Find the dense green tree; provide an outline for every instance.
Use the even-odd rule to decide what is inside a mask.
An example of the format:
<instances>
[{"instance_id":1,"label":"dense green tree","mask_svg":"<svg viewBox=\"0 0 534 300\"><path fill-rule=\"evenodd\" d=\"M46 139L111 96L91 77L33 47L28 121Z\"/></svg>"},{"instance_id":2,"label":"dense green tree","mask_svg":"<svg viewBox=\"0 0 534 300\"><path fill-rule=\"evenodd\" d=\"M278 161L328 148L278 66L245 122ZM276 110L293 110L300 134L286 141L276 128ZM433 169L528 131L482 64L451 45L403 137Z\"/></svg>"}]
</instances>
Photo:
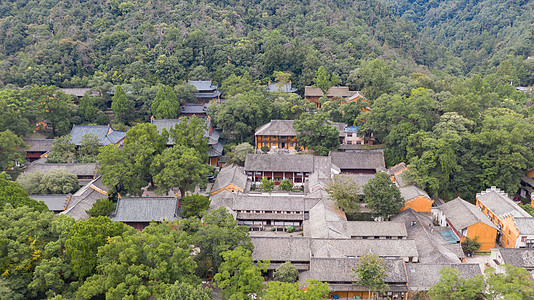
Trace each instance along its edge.
<instances>
[{"instance_id":1,"label":"dense green tree","mask_svg":"<svg viewBox=\"0 0 534 300\"><path fill-rule=\"evenodd\" d=\"M266 177L261 178L260 189L266 192L270 192L274 189L275 185L275 182L272 180Z\"/></svg>"},{"instance_id":2,"label":"dense green tree","mask_svg":"<svg viewBox=\"0 0 534 300\"><path fill-rule=\"evenodd\" d=\"M477 176L483 187L494 186L498 186L504 188L508 193L512 194L516 193L519 188L520 179L526 169L531 166L528 164L534 160L534 149L530 146L534 140L534 119L530 118L525 118L521 115L507 108L494 108L487 110L482 121L480 130L471 136L476 157L473 161L480 169L481 171Z\"/></svg>"},{"instance_id":3,"label":"dense green tree","mask_svg":"<svg viewBox=\"0 0 534 300\"><path fill-rule=\"evenodd\" d=\"M42 211L40 212L48 211L46 204L29 198L28 193L19 184L5 180L3 177L0 177L0 199L3 199L0 202L0 211L8 204L16 208L23 206L27 206L37 211Z\"/></svg>"},{"instance_id":4,"label":"dense green tree","mask_svg":"<svg viewBox=\"0 0 534 300\"><path fill-rule=\"evenodd\" d=\"M238 76L233 74L223 80L221 87L226 97L231 97L251 91L257 88L256 84L251 80L250 76L251 75L247 73L242 76Z\"/></svg>"},{"instance_id":5,"label":"dense green tree","mask_svg":"<svg viewBox=\"0 0 534 300\"><path fill-rule=\"evenodd\" d=\"M376 292L383 292L390 287L384 282L387 276L384 261L374 254L370 253L364 255L360 257L360 263L353 269L354 273L355 281L357 284L367 288L369 291L369 298L373 298L372 294Z\"/></svg>"},{"instance_id":6,"label":"dense green tree","mask_svg":"<svg viewBox=\"0 0 534 300\"><path fill-rule=\"evenodd\" d=\"M367 203L367 207L373 210L376 214L384 219L388 219L392 215L396 214L404 205L404 200L401 196L399 191L395 185L391 180L389 175L384 172L379 172L363 186L363 192L365 196L365 202Z\"/></svg>"},{"instance_id":7,"label":"dense green tree","mask_svg":"<svg viewBox=\"0 0 534 300\"><path fill-rule=\"evenodd\" d=\"M42 189L41 194L67 194L76 192L80 187L79 182L77 176L63 169L59 169L57 170L53 170L42 175L42 177L40 181L40 185Z\"/></svg>"},{"instance_id":8,"label":"dense green tree","mask_svg":"<svg viewBox=\"0 0 534 300\"><path fill-rule=\"evenodd\" d=\"M405 161L408 154L407 149L410 135L420 131L429 131L435 124L438 120L438 111L433 98L433 91L426 89L420 88L412 90L411 95L408 97L397 95L384 94L374 101L370 111L365 118L367 122L366 126L373 129L379 142L385 142L387 148L385 152L386 164L393 165Z\"/></svg>"},{"instance_id":9,"label":"dense green tree","mask_svg":"<svg viewBox=\"0 0 534 300\"><path fill-rule=\"evenodd\" d=\"M127 131L124 143L123 149L131 159L136 173L140 176L140 180L150 183L154 174L150 172L150 167L155 158L162 153L166 146L168 138L166 133L159 134L155 125L148 123L142 123L136 125Z\"/></svg>"},{"instance_id":10,"label":"dense green tree","mask_svg":"<svg viewBox=\"0 0 534 300\"><path fill-rule=\"evenodd\" d=\"M260 261L255 266L252 256L251 251L238 246L237 248L227 251L221 253L223 260L219 268L219 272L213 278L217 282L217 286L222 289L222 294L229 299L241 300L250 299L254 299L261 296L263 289L263 285L264 279L261 272L265 272L270 263L268 261L264 262Z\"/></svg>"},{"instance_id":11,"label":"dense green tree","mask_svg":"<svg viewBox=\"0 0 534 300\"><path fill-rule=\"evenodd\" d=\"M80 100L78 107L78 114L80 117L83 124L90 124L95 123L99 125L104 125L109 123L109 118L103 113L99 107L99 102L101 98L90 96L87 92Z\"/></svg>"},{"instance_id":12,"label":"dense green tree","mask_svg":"<svg viewBox=\"0 0 534 300\"><path fill-rule=\"evenodd\" d=\"M157 298L159 300L213 300L211 289L204 288L200 285L196 286L186 283L176 281L172 286L170 286L164 294Z\"/></svg>"},{"instance_id":13,"label":"dense green tree","mask_svg":"<svg viewBox=\"0 0 534 300\"><path fill-rule=\"evenodd\" d=\"M14 89L4 89L0 91L0 132L8 130L22 137L27 135L34 129L33 124L36 120L37 117L38 103L37 99L29 96L28 92Z\"/></svg>"},{"instance_id":14,"label":"dense green tree","mask_svg":"<svg viewBox=\"0 0 534 300\"><path fill-rule=\"evenodd\" d=\"M103 146L101 142L98 137L93 134L87 134L82 137L81 141L81 145L79 147L76 152L77 157L77 161L81 163L96 163L96 158L99 152L99 148Z\"/></svg>"},{"instance_id":15,"label":"dense green tree","mask_svg":"<svg viewBox=\"0 0 534 300\"><path fill-rule=\"evenodd\" d=\"M102 176L101 180L104 185L109 188L109 193L124 193L132 195L139 195L142 193L141 188L147 186L148 182L143 177L132 158L127 152L115 145L108 145L101 148L97 158L100 165L99 169L98 169Z\"/></svg>"},{"instance_id":16,"label":"dense green tree","mask_svg":"<svg viewBox=\"0 0 534 300\"><path fill-rule=\"evenodd\" d=\"M238 165L243 166L246 158L247 154L253 154L255 151L255 147L250 144L245 142L239 144L232 149L231 157L230 162Z\"/></svg>"},{"instance_id":17,"label":"dense green tree","mask_svg":"<svg viewBox=\"0 0 534 300\"><path fill-rule=\"evenodd\" d=\"M56 86L44 86L37 88L37 92L39 95L39 102L40 114L52 129L52 135L55 137L58 131L63 132L68 130L71 124L69 119L74 108L72 103L67 95L61 91L58 91Z\"/></svg>"},{"instance_id":18,"label":"dense green tree","mask_svg":"<svg viewBox=\"0 0 534 300\"><path fill-rule=\"evenodd\" d=\"M112 200L106 199L97 199L90 209L86 211L88 215L92 217L105 216L109 216L115 209L116 204L114 204Z\"/></svg>"},{"instance_id":19,"label":"dense green tree","mask_svg":"<svg viewBox=\"0 0 534 300\"><path fill-rule=\"evenodd\" d=\"M180 193L180 197L184 197L187 190L193 189L199 184L207 182L207 178L213 170L212 166L208 165L204 162L203 158L195 149L180 145L176 145L171 148L165 149L160 156L155 157L151 165L151 172L153 174L153 180L157 187L157 190L162 193L167 193L171 188L178 187Z\"/></svg>"},{"instance_id":20,"label":"dense green tree","mask_svg":"<svg viewBox=\"0 0 534 300\"><path fill-rule=\"evenodd\" d=\"M428 293L431 297L431 299L440 300L451 299L483 299L484 291L484 279L480 276L478 276L468 280L458 275L461 273L457 270L449 267L445 267L440 272L441 276L440 281L431 288Z\"/></svg>"},{"instance_id":21,"label":"dense green tree","mask_svg":"<svg viewBox=\"0 0 534 300\"><path fill-rule=\"evenodd\" d=\"M3 171L7 170L11 170L16 167L16 165L25 161L25 154L23 150L24 149L29 147L22 139L9 130L5 130L7 131L0 132L0 170Z\"/></svg>"},{"instance_id":22,"label":"dense green tree","mask_svg":"<svg viewBox=\"0 0 534 300\"><path fill-rule=\"evenodd\" d=\"M142 232L135 233L131 231L126 234L107 237L108 241L101 244L96 259L97 265L95 273L86 279L77 292L77 298L88 299L98 296L103 296L114 299L118 298L143 299L163 295L169 287L177 281L192 284L197 284L201 281L193 274L196 266L190 254L191 249L184 237L185 233L181 232L165 223L158 224L154 223L145 228ZM96 218L90 218L87 222Z\"/></svg>"},{"instance_id":23,"label":"dense green tree","mask_svg":"<svg viewBox=\"0 0 534 300\"><path fill-rule=\"evenodd\" d=\"M115 93L113 97L112 96L112 101L111 108L114 114L116 121L127 123L129 120L131 113L132 106L125 92L121 86L116 86Z\"/></svg>"},{"instance_id":24,"label":"dense green tree","mask_svg":"<svg viewBox=\"0 0 534 300\"><path fill-rule=\"evenodd\" d=\"M93 274L97 265L97 254L100 247L106 245L111 237L122 235L124 232L127 236L134 229L122 223L111 221L108 217L100 216L76 222L71 228L68 238L65 243L65 249L68 254L73 271L76 277L80 279L85 279ZM103 286L99 288L105 288Z\"/></svg>"},{"instance_id":25,"label":"dense green tree","mask_svg":"<svg viewBox=\"0 0 534 300\"><path fill-rule=\"evenodd\" d=\"M162 153L165 148L168 138L166 134L160 135L155 125L147 123L138 124L127 131L123 147L121 149L115 145L110 145L100 148L100 152L97 157L100 166L99 170L102 175L102 182L108 187L119 192L123 191L132 195L140 195L142 192L141 188L145 187L153 181L153 174L150 167L156 157Z\"/></svg>"},{"instance_id":26,"label":"dense green tree","mask_svg":"<svg viewBox=\"0 0 534 300\"><path fill-rule=\"evenodd\" d=\"M186 147L195 149L201 156L203 160L207 162L209 148L207 136L211 129L212 128L207 128L207 124L205 120L194 116L187 118L182 118L174 127L170 129L170 136L175 145L181 145Z\"/></svg>"},{"instance_id":27,"label":"dense green tree","mask_svg":"<svg viewBox=\"0 0 534 300\"><path fill-rule=\"evenodd\" d=\"M283 300L287 299L296 300L318 300L327 299L330 292L329 285L330 284L314 280L305 280L307 281L303 284L305 288L301 288L301 283L297 282L293 283L276 281L269 281L263 295L263 300Z\"/></svg>"},{"instance_id":28,"label":"dense green tree","mask_svg":"<svg viewBox=\"0 0 534 300\"><path fill-rule=\"evenodd\" d=\"M180 84L179 84L174 87L174 91L179 102L181 106L182 105L186 103L195 103L197 102L197 98L195 97L195 93L199 92L198 91L194 86L187 83L182 83Z\"/></svg>"},{"instance_id":29,"label":"dense green tree","mask_svg":"<svg viewBox=\"0 0 534 300\"><path fill-rule=\"evenodd\" d=\"M489 268L484 271L484 275L487 287L486 294L486 299L529 299L534 297L534 281L530 273L525 268L508 265L503 265L504 273L498 273L494 268Z\"/></svg>"},{"instance_id":30,"label":"dense green tree","mask_svg":"<svg viewBox=\"0 0 534 300\"><path fill-rule=\"evenodd\" d=\"M411 169L410 176L416 183L422 187L432 195L439 196L449 199L456 197L458 192L466 190L465 180L467 180L466 174L471 176L474 174L468 173L470 167L462 160L468 158L470 146L470 133L474 124L473 122L453 112L454 113L446 113L441 116L441 121L434 126L432 132L426 132L420 131L410 136L407 152L410 159Z\"/></svg>"},{"instance_id":31,"label":"dense green tree","mask_svg":"<svg viewBox=\"0 0 534 300\"><path fill-rule=\"evenodd\" d=\"M280 183L278 187L280 190L289 191L291 191L293 188L293 183L290 179L286 178L280 182Z\"/></svg>"},{"instance_id":32,"label":"dense green tree","mask_svg":"<svg viewBox=\"0 0 534 300\"><path fill-rule=\"evenodd\" d=\"M345 212L351 214L358 212L360 209L360 204L362 197L360 191L361 187L360 187L351 180L349 176L337 175L328 184L326 190L329 194L329 199L335 202L337 206Z\"/></svg>"},{"instance_id":33,"label":"dense green tree","mask_svg":"<svg viewBox=\"0 0 534 300\"><path fill-rule=\"evenodd\" d=\"M232 250L239 246L249 250L254 249L246 228L243 226L237 225L237 221L233 217L224 207L215 210L211 210L204 215L201 222L198 218L188 219L184 227L189 228L192 235L193 244L200 248L200 252L195 256L195 260L198 264L197 274L203 277L217 273L222 260L220 253L225 251Z\"/></svg>"},{"instance_id":34,"label":"dense green tree","mask_svg":"<svg viewBox=\"0 0 534 300\"><path fill-rule=\"evenodd\" d=\"M289 262L285 262L276 268L274 275L275 280L281 282L285 282L292 283L297 281L299 276L299 273L295 266Z\"/></svg>"},{"instance_id":35,"label":"dense green tree","mask_svg":"<svg viewBox=\"0 0 534 300\"><path fill-rule=\"evenodd\" d=\"M324 66L321 66L316 72L316 76L314 80L314 86L320 88L323 93L323 96L326 96L329 90L332 86L336 86L340 84L341 82L337 74L328 74Z\"/></svg>"},{"instance_id":36,"label":"dense green tree","mask_svg":"<svg viewBox=\"0 0 534 300\"><path fill-rule=\"evenodd\" d=\"M156 96L156 99L152 102L151 111L154 117L160 119L173 119L178 117L180 109L180 104L174 91L170 85L165 87L161 87Z\"/></svg>"},{"instance_id":37,"label":"dense green tree","mask_svg":"<svg viewBox=\"0 0 534 300\"><path fill-rule=\"evenodd\" d=\"M375 60L363 61L358 69L355 70L350 73L349 80L360 89L361 89L366 98L373 100L378 98L380 95L391 92L392 88L392 71L388 63L380 59L373 59Z\"/></svg>"},{"instance_id":38,"label":"dense green tree","mask_svg":"<svg viewBox=\"0 0 534 300\"><path fill-rule=\"evenodd\" d=\"M40 171L34 171L36 172L29 173L25 173L18 177L17 178L15 182L21 186L27 193L31 195L34 194L42 194L43 192L43 188L41 184L41 181L44 174Z\"/></svg>"},{"instance_id":39,"label":"dense green tree","mask_svg":"<svg viewBox=\"0 0 534 300\"><path fill-rule=\"evenodd\" d=\"M312 151L317 155L327 155L331 151L336 151L339 146L339 130L330 122L325 114L319 113L312 115L305 112L299 119L294 121L294 127L297 132L297 140L300 146Z\"/></svg>"},{"instance_id":40,"label":"dense green tree","mask_svg":"<svg viewBox=\"0 0 534 300\"><path fill-rule=\"evenodd\" d=\"M181 203L182 211L181 216L185 218L192 217L199 217L209 208L210 202L209 197L197 194L192 195L187 195L181 199Z\"/></svg>"},{"instance_id":41,"label":"dense green tree","mask_svg":"<svg viewBox=\"0 0 534 300\"><path fill-rule=\"evenodd\" d=\"M75 158L76 150L76 145L73 144L71 136L70 135L65 135L54 139L54 143L51 150L47 156L47 163L70 163L74 162Z\"/></svg>"},{"instance_id":42,"label":"dense green tree","mask_svg":"<svg viewBox=\"0 0 534 300\"><path fill-rule=\"evenodd\" d=\"M255 129L264 124L270 121L273 109L272 102L267 96L265 91L258 91L250 90L231 97L226 101L219 104L213 104L209 106L211 116L215 127L223 130L223 136L237 143L240 143L245 141L252 142L251 138Z\"/></svg>"},{"instance_id":43,"label":"dense green tree","mask_svg":"<svg viewBox=\"0 0 534 300\"><path fill-rule=\"evenodd\" d=\"M49 262L53 257L67 259L62 253L64 232L68 232L73 222L72 218L66 216L56 217L49 211L40 212L30 207L19 206L15 207L8 205L0 212L0 236L2 236L2 243L0 243L0 251L2 255L0 261L0 268L7 285L15 295L15 299L28 299L39 295L49 289L58 293L64 292L69 282L69 270L64 274L49 272L44 272L45 265L61 268L62 262ZM44 281L47 276L50 278L48 282Z\"/></svg>"},{"instance_id":44,"label":"dense green tree","mask_svg":"<svg viewBox=\"0 0 534 300\"><path fill-rule=\"evenodd\" d=\"M463 252L467 255L472 255L475 253L474 252L478 251L481 245L482 244L477 241L478 237L476 237L473 239L466 237L465 239L461 244Z\"/></svg>"}]
</instances>

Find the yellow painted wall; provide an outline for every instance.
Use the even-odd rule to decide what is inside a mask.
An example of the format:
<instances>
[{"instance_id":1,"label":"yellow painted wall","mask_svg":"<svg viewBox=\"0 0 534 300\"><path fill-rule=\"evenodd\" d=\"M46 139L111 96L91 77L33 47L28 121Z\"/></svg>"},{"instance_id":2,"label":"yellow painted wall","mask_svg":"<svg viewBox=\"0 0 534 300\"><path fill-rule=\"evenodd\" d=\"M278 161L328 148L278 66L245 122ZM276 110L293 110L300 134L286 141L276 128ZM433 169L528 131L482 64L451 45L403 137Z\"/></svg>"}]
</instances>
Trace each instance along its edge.
<instances>
[{"instance_id":1,"label":"yellow painted wall","mask_svg":"<svg viewBox=\"0 0 534 300\"><path fill-rule=\"evenodd\" d=\"M211 193L211 195L214 195L224 190L227 190L231 192L237 192L235 191L243 192L244 190L245 189L236 186L232 184L230 184L218 190Z\"/></svg>"},{"instance_id":2,"label":"yellow painted wall","mask_svg":"<svg viewBox=\"0 0 534 300\"><path fill-rule=\"evenodd\" d=\"M369 292L367 291L335 291L331 292L328 298L329 299L334 299L334 295L336 295L341 299L356 299L355 296L360 296L360 299L370 299L369 296Z\"/></svg>"},{"instance_id":3,"label":"yellow painted wall","mask_svg":"<svg viewBox=\"0 0 534 300\"><path fill-rule=\"evenodd\" d=\"M478 237L477 240L481 244L480 251L489 251L489 249L494 248L496 240L497 234L497 230L481 222L475 224L468 227L467 230L467 237L471 239L475 239L475 237Z\"/></svg>"},{"instance_id":4,"label":"yellow painted wall","mask_svg":"<svg viewBox=\"0 0 534 300\"><path fill-rule=\"evenodd\" d=\"M405 206L400 210L403 211L409 208L411 208L416 211L419 212L431 212L431 208L433 201L433 200L421 195L409 201L405 202Z\"/></svg>"},{"instance_id":5,"label":"yellow painted wall","mask_svg":"<svg viewBox=\"0 0 534 300\"><path fill-rule=\"evenodd\" d=\"M286 148L284 149L290 149L294 150L296 145L298 145L298 143L296 139L296 137L289 137L283 141L277 136L256 136L256 148L260 150L263 145L264 144L270 148L274 147L275 146L280 146L280 150L281 148L281 144L282 142L286 143Z\"/></svg>"},{"instance_id":6,"label":"yellow painted wall","mask_svg":"<svg viewBox=\"0 0 534 300\"><path fill-rule=\"evenodd\" d=\"M512 217L507 217L503 219L502 220L502 234L501 241L502 245L506 248L515 248L517 239L519 236L519 232Z\"/></svg>"}]
</instances>

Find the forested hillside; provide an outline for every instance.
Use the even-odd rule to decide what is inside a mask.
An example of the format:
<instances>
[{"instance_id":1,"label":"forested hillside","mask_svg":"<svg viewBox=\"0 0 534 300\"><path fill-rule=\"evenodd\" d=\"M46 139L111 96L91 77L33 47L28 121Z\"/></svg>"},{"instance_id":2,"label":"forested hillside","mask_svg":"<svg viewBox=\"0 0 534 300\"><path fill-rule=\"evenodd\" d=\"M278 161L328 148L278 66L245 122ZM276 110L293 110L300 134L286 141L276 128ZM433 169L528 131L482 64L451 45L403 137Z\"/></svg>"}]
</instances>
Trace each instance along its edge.
<instances>
[{"instance_id":1,"label":"forested hillside","mask_svg":"<svg viewBox=\"0 0 534 300\"><path fill-rule=\"evenodd\" d=\"M402 17L415 23L422 37L431 40L436 44L449 49L448 58L448 71L454 74L480 73L487 74L487 69L503 60L508 56L517 56L524 58L534 55L534 4L528 1L520 0L446 0L442 1L428 0L417 1L403 0L388 0L392 5L396 15ZM520 74L520 79L523 84L532 84L533 79L532 74Z\"/></svg>"},{"instance_id":2,"label":"forested hillside","mask_svg":"<svg viewBox=\"0 0 534 300\"><path fill-rule=\"evenodd\" d=\"M317 65L327 65L330 72L337 73L345 84L351 71L359 66L360 60L379 57L393 63L396 74L406 74L425 70L425 66L439 69L454 75L464 75L470 72L484 72L510 55L526 58L532 51L534 34L532 4L525 1L471 1L463 0L410 2L405 0L389 4L381 0L363 1L318 1L312 0L290 1L180 1L176 0L90 1L11 0L0 2L0 85L11 84L18 86L38 84L55 85L62 87L81 87L90 84L87 78L95 76L116 84L126 83L134 79L142 79L150 83L176 84L180 80L191 78L209 78L219 82L231 74L241 75L248 71L254 79L267 80L275 69L293 72L296 86L301 89L311 83ZM521 84L532 84L532 74L520 74Z\"/></svg>"},{"instance_id":3,"label":"forested hillside","mask_svg":"<svg viewBox=\"0 0 534 300\"><path fill-rule=\"evenodd\" d=\"M0 84L12 84L19 86L38 84L55 85L62 87L81 87L90 84L86 77L100 77L115 84L121 84L140 78L150 83L176 84L180 80L191 78L200 79L212 79L218 82L232 74L240 75L249 72L254 79L268 80L274 69L293 72L296 86L301 89L311 83L318 65L327 65L330 72L338 73L344 82L361 59L381 57L396 63L396 71L408 74L420 69L413 61L434 61L439 56L434 46L421 40L413 22L394 16L389 6L381 1L208 1L147 0L121 1L27 1L15 0L0 3L0 74Z\"/></svg>"}]
</instances>

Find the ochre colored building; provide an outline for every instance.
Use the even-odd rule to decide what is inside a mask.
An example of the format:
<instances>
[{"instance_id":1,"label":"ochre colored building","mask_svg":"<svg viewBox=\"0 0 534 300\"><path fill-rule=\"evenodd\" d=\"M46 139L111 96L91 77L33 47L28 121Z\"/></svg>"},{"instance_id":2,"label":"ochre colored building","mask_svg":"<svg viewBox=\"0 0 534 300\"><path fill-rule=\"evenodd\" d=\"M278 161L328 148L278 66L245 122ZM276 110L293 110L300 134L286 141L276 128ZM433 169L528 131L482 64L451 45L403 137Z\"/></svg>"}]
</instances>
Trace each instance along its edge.
<instances>
[{"instance_id":1,"label":"ochre colored building","mask_svg":"<svg viewBox=\"0 0 534 300\"><path fill-rule=\"evenodd\" d=\"M488 251L495 246L498 228L474 205L467 202L460 198L457 198L439 206L440 213L439 211L437 218L441 226L449 226L456 235L462 242L466 238L475 239L481 244L480 251Z\"/></svg>"},{"instance_id":2,"label":"ochre colored building","mask_svg":"<svg viewBox=\"0 0 534 300\"><path fill-rule=\"evenodd\" d=\"M230 165L230 166L222 168L218 175L216 180L211 190L211 195L214 195L226 190L230 192L235 193L239 192L243 193L246 186L247 180L247 176L245 175L244 168L234 165Z\"/></svg>"},{"instance_id":3,"label":"ochre colored building","mask_svg":"<svg viewBox=\"0 0 534 300\"><path fill-rule=\"evenodd\" d=\"M359 99L365 99L360 91L350 91L348 86L334 86L329 89L326 95L327 98L331 100L337 98L341 99L343 103L352 101L356 101ZM320 98L323 97L323 93L321 89L317 87L307 86L306 85L304 95L305 99L312 103L316 104L317 108L320 108L321 106Z\"/></svg>"},{"instance_id":4,"label":"ochre colored building","mask_svg":"<svg viewBox=\"0 0 534 300\"><path fill-rule=\"evenodd\" d=\"M271 120L271 122L267 123L256 129L255 136L255 145L257 149L261 149L264 145L272 149L289 149L294 150L298 147L297 134L293 126L294 122L293 120ZM340 143L344 143L345 139L345 131L346 123L330 123L337 128L339 132ZM305 148L301 148L303 151Z\"/></svg>"},{"instance_id":5,"label":"ochre colored building","mask_svg":"<svg viewBox=\"0 0 534 300\"><path fill-rule=\"evenodd\" d=\"M409 185L399 188L400 192L405 201L405 206L400 210L402 211L411 208L415 211L420 212L431 212L431 207L434 201L429 197L427 193L414 185Z\"/></svg>"},{"instance_id":6,"label":"ochre colored building","mask_svg":"<svg viewBox=\"0 0 534 300\"><path fill-rule=\"evenodd\" d=\"M476 205L479 207L483 214L487 216L498 229L498 234L500 242L505 248L534 248L534 218L524 210L516 203L510 199L508 195L496 187L492 187L476 195Z\"/></svg>"}]
</instances>

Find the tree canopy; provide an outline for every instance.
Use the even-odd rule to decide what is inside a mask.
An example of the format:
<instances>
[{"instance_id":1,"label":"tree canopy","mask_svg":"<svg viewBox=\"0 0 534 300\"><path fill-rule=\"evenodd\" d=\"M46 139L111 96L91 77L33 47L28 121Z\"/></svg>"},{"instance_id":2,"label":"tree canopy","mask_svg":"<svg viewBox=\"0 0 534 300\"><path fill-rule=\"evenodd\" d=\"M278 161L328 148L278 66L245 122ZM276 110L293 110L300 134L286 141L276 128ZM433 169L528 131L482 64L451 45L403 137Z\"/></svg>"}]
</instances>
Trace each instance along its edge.
<instances>
[{"instance_id":1,"label":"tree canopy","mask_svg":"<svg viewBox=\"0 0 534 300\"><path fill-rule=\"evenodd\" d=\"M367 207L373 210L376 214L384 219L388 219L392 215L396 214L404 205L404 200L396 186L391 180L389 175L384 172L377 172L373 178L369 180L367 184L363 186L363 192L365 195L365 202L367 203Z\"/></svg>"}]
</instances>

